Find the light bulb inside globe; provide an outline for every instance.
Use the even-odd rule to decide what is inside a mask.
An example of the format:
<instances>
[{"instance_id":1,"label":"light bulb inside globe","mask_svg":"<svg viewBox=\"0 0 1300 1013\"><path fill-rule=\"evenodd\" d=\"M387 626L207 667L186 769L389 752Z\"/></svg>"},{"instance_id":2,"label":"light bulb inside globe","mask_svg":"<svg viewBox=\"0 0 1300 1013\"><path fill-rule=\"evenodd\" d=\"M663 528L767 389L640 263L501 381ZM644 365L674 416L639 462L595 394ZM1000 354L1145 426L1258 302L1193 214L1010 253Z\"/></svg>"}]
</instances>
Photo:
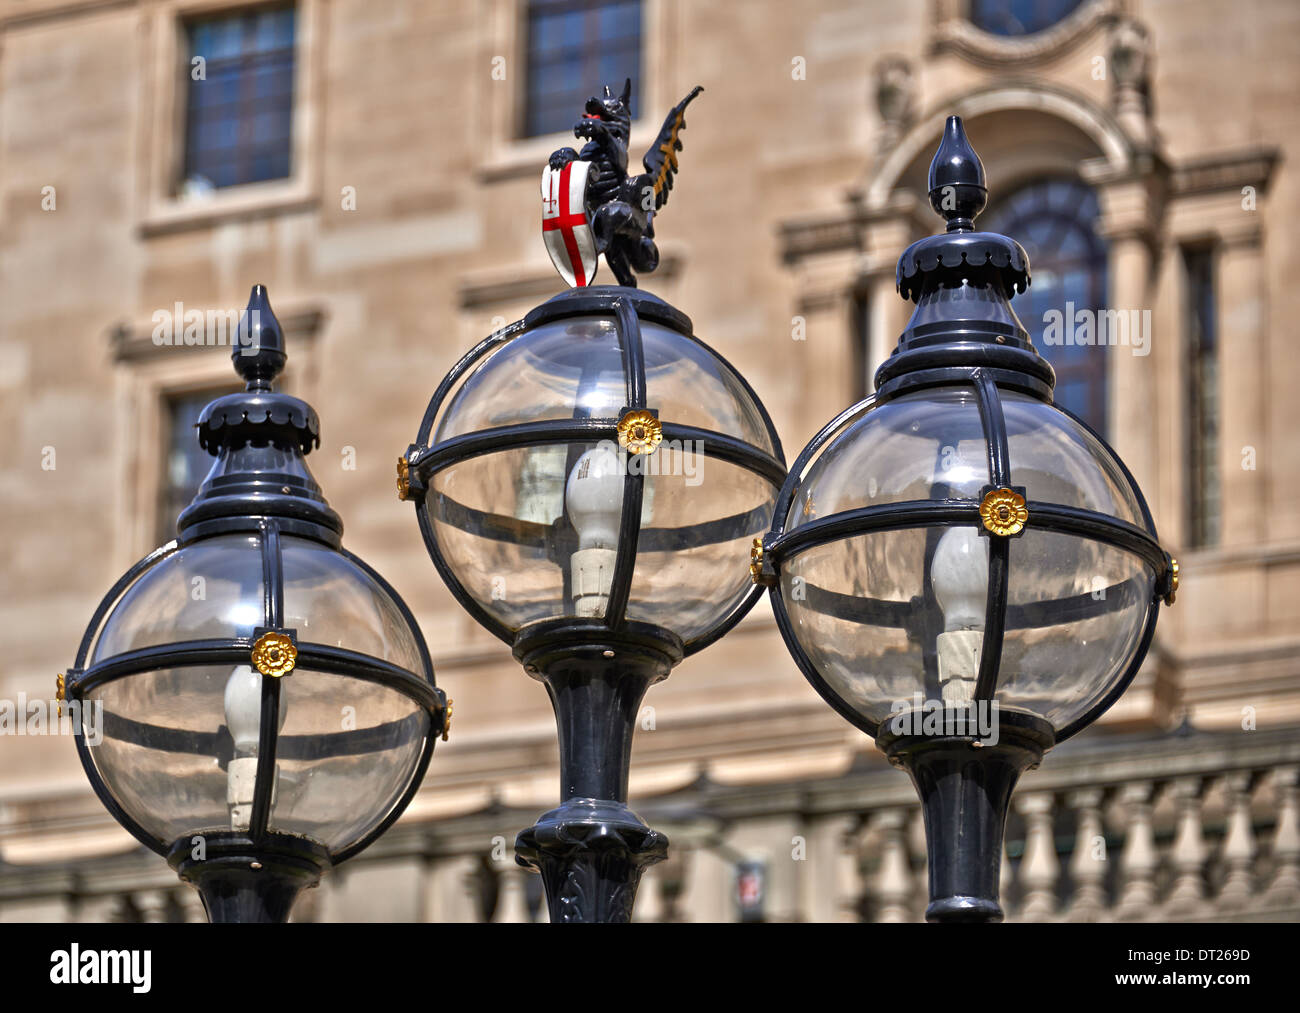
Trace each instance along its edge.
<instances>
[{"instance_id":1,"label":"light bulb inside globe","mask_svg":"<svg viewBox=\"0 0 1300 1013\"><path fill-rule=\"evenodd\" d=\"M234 668L227 682L224 695L224 705L227 728L234 742L235 751L228 767L228 804L232 829L248 829L256 779L261 721L262 675L246 664ZM278 714L277 729L282 731L287 713L287 702L281 693ZM276 782L280 778L277 763ZM275 799L273 788L272 803Z\"/></svg>"},{"instance_id":2,"label":"light bulb inside globe","mask_svg":"<svg viewBox=\"0 0 1300 1013\"><path fill-rule=\"evenodd\" d=\"M939 678L944 703L962 704L973 700L979 669L987 602L989 571L988 543L973 527L954 527L947 530L937 543L931 563L931 581L935 597L944 617L944 631L936 637Z\"/></svg>"},{"instance_id":3,"label":"light bulb inside globe","mask_svg":"<svg viewBox=\"0 0 1300 1013\"><path fill-rule=\"evenodd\" d=\"M571 556L572 595L577 616L603 617L609 597L618 544L625 471L620 455L607 443L603 443L579 456L569 475L565 490L566 511L578 537L578 549Z\"/></svg>"}]
</instances>

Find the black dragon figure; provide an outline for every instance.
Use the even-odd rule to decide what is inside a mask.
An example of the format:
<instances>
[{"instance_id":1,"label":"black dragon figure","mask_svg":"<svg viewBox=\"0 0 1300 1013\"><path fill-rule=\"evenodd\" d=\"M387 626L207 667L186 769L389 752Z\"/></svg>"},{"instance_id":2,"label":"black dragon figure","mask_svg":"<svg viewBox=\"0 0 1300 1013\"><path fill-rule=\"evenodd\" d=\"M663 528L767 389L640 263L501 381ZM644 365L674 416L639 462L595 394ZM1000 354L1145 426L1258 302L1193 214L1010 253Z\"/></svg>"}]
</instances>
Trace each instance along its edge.
<instances>
[{"instance_id":1,"label":"black dragon figure","mask_svg":"<svg viewBox=\"0 0 1300 1013\"><path fill-rule=\"evenodd\" d=\"M659 254L654 238L654 216L666 204L678 167L677 152L683 149L679 134L685 127L684 113L687 105L704 89L698 85L669 112L655 141L642 160L646 172L634 175L628 174L628 148L631 119L631 82L628 78L620 95L614 96L606 85L603 97L592 97L586 102L584 117L572 128L576 137L588 140L579 152L567 146L550 155L549 168L559 171L574 161L590 162L583 208L594 235L597 255L602 253L620 285L637 287L634 273L650 273L658 266Z\"/></svg>"}]
</instances>

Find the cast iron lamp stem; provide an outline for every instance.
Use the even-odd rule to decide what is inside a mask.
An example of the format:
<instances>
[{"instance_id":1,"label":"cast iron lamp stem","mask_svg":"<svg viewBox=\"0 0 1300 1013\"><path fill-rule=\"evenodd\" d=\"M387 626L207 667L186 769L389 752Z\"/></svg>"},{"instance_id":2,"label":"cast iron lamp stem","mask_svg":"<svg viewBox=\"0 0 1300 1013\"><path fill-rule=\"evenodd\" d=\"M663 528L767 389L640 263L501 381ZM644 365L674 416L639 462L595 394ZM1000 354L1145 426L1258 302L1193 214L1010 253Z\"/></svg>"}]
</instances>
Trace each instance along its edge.
<instances>
[{"instance_id":1,"label":"cast iron lamp stem","mask_svg":"<svg viewBox=\"0 0 1300 1013\"><path fill-rule=\"evenodd\" d=\"M632 738L640 704L648 687L665 678L681 656L681 643L669 632L635 622L613 632L598 621L560 620L525 630L516 641L515 654L528 673L544 683L555 711L560 755L562 804L517 836L517 862L542 874L551 922L628 922L644 867L666 858L668 841L628 808L627 800Z\"/></svg>"},{"instance_id":2,"label":"cast iron lamp stem","mask_svg":"<svg viewBox=\"0 0 1300 1013\"><path fill-rule=\"evenodd\" d=\"M1050 724L1030 715L1004 711L1000 716L997 740L986 742L968 735L879 735L878 744L893 765L907 770L921 799L927 842L930 901L924 916L931 922L1002 922L1004 915L998 899L1004 832L1012 793L1023 771L1037 767L1054 738Z\"/></svg>"}]
</instances>

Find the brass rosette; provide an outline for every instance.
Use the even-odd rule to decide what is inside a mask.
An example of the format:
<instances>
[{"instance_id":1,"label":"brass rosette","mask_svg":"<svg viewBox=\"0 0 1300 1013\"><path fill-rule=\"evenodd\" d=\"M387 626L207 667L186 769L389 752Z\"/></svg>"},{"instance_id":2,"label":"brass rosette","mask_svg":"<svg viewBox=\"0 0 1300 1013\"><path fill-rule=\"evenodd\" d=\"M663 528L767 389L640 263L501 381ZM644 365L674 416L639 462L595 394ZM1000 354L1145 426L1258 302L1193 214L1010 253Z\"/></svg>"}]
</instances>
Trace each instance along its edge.
<instances>
[{"instance_id":1,"label":"brass rosette","mask_svg":"<svg viewBox=\"0 0 1300 1013\"><path fill-rule=\"evenodd\" d=\"M288 674L294 669L297 656L297 649L290 637L276 632L263 633L255 642L251 652L252 665L263 675L278 678Z\"/></svg>"},{"instance_id":2,"label":"brass rosette","mask_svg":"<svg viewBox=\"0 0 1300 1013\"><path fill-rule=\"evenodd\" d=\"M633 454L646 454L653 453L661 443L663 434L661 422L649 411L642 409L634 409L627 412L618 423L617 429L619 446Z\"/></svg>"},{"instance_id":3,"label":"brass rosette","mask_svg":"<svg viewBox=\"0 0 1300 1013\"><path fill-rule=\"evenodd\" d=\"M980 514L984 527L991 533L1006 537L1014 536L1022 531L1028 519L1028 512L1025 499L1022 495L1010 489L1002 488L988 491L980 505Z\"/></svg>"}]
</instances>

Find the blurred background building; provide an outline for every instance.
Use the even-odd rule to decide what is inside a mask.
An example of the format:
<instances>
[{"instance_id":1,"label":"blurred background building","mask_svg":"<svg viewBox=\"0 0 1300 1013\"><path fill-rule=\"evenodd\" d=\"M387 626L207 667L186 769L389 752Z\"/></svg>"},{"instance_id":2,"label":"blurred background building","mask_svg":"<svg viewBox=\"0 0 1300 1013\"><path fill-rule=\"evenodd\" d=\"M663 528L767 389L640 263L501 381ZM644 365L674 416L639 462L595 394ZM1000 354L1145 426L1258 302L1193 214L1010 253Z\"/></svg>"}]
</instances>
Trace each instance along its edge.
<instances>
[{"instance_id":1,"label":"blurred background building","mask_svg":"<svg viewBox=\"0 0 1300 1013\"><path fill-rule=\"evenodd\" d=\"M1013 235L1030 250L1035 284L1012 305L1040 339L1051 310L1149 311L1124 345L1039 344L1058 372L1058 398L1103 431L1135 473L1182 568L1183 585L1140 677L1115 709L1022 780L1008 831L1002 892L1013 920L1296 918L1300 905L1300 405L1296 397L1300 188L1300 7L1290 0L747 0L314 0L261 4L216 0L9 0L0 14L0 474L3 504L0 700L49 699L100 596L128 565L165 539L206 470L190 429L199 407L232 383L227 347L158 343L160 322L243 307L251 283L264 282L289 336L288 390L313 402L325 422L312 470L347 525L347 545L386 574L418 614L457 717L408 813L385 837L300 902L298 920L520 920L545 918L538 879L513 866L513 836L558 798L554 724L544 692L446 594L422 548L410 505L397 502L392 473L439 378L471 344L560 289L539 237L540 169L599 85L633 77L633 151L647 148L668 108L697 83L676 190L658 225L664 264L642 284L676 305L752 381L793 453L836 411L864 394L908 316L894 289L895 259L910 241L939 229L925 202L925 174L946 114L961 114L992 184L983 226ZM916 920L925 902L924 840L911 784L804 684L763 604L725 640L685 663L649 695L635 746L632 805L673 840L673 858L646 875L636 917L655 920ZM66 737L0 735L0 920L201 920L196 895L117 826L94 798Z\"/></svg>"}]
</instances>

